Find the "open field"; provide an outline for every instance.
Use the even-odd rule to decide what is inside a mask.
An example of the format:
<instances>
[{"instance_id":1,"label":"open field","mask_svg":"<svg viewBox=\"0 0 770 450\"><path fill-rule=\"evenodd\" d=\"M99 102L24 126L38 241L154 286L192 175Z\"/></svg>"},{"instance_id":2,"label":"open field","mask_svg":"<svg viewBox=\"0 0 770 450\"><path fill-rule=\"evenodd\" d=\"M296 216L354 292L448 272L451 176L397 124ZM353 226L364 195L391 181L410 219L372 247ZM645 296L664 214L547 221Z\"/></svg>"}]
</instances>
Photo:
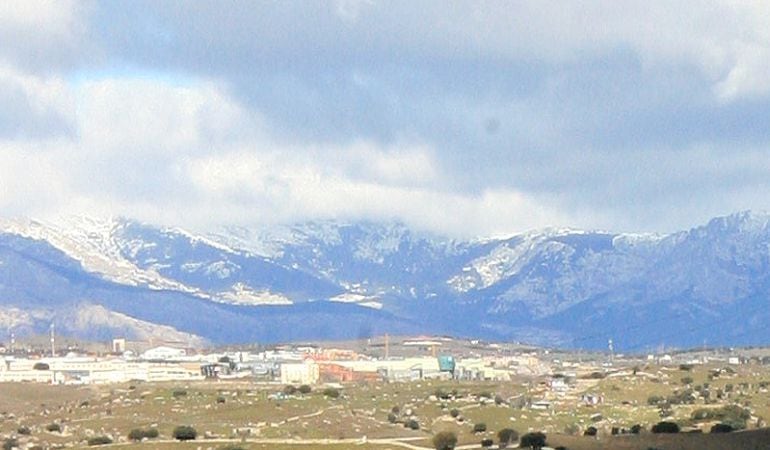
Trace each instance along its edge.
<instances>
[{"instance_id":1,"label":"open field","mask_svg":"<svg viewBox=\"0 0 770 450\"><path fill-rule=\"evenodd\" d=\"M454 431L462 448L479 448L482 438L496 439L497 431L508 426L522 433L538 430L547 432L549 445L578 449L678 450L703 449L770 449L770 434L765 430L756 430L770 414L770 369L760 365L744 365L714 374L721 366L696 366L686 371L676 367L648 366L610 372L604 377L580 376L568 392L552 392L540 378L525 378L504 382L417 381L407 383L347 384L339 388L340 398L327 397L320 386L308 394L276 399L284 386L238 381L70 386L55 386L27 383L0 384L0 431L4 439L15 436L20 443L50 448L62 446L86 448L90 437L108 435L114 442L113 447L176 449L217 449L236 444L246 449L270 448L274 449L307 448L345 449L430 448L432 436L439 431ZM712 423L690 418L696 409L715 409L728 404L740 405L752 412L746 423L748 431L717 435L707 434ZM711 393L709 403L701 396L691 404L651 405L648 400L651 396L668 397L687 391L703 391L705 385ZM705 434L654 435L647 430L664 417L685 427L705 429ZM172 441L173 429L180 425L191 425L199 432L196 441L185 443ZM135 444L127 438L131 429L157 428L160 437ZM634 423L643 426L642 434L611 436L611 427L629 429ZM544 410L536 410L521 401L547 398L551 406ZM603 397L601 404L587 406L580 399L584 393ZM579 436L589 425L598 428L598 437ZM474 425L485 423L485 432L473 433ZM405 427L412 419L419 425L418 430ZM59 424L61 431L47 431L50 424ZM29 435L18 435L21 427L29 428Z\"/></svg>"}]
</instances>

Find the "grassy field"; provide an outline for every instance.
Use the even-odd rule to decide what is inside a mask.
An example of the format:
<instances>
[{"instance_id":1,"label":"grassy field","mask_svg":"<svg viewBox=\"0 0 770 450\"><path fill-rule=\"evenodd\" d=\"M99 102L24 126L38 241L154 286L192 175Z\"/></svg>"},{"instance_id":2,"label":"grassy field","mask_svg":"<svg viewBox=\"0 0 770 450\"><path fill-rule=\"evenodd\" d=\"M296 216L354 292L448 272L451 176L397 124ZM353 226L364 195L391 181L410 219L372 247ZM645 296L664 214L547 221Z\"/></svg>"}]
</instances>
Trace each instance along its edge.
<instances>
[{"instance_id":1,"label":"grassy field","mask_svg":"<svg viewBox=\"0 0 770 450\"><path fill-rule=\"evenodd\" d=\"M764 366L741 366L714 376L719 367L698 366L690 370L650 366L597 379L578 379L577 389L554 394L537 379L523 379L506 382L461 382L451 381L344 385L341 398L326 398L320 388L282 400L269 398L284 387L261 385L243 381L85 386L54 386L25 383L0 384L0 431L4 440L16 436L22 444L53 448L60 446L86 448L89 437L107 435L116 442L111 446L169 449L218 449L236 443L245 449L270 448L382 449L411 446L429 448L433 434L447 430L457 433L460 445L478 445L483 438L496 439L497 431L508 426L521 434L531 431L546 431L550 446L561 445L571 449L729 449L770 449L770 436L762 429L716 436L708 434L709 423L702 424L707 434L654 435L646 431L639 435L610 436L611 427L628 428L638 423L646 430L661 419L661 408L647 403L650 396L666 397L696 387L722 392L725 397L708 406L701 398L693 404L673 405L665 413L684 427L699 425L690 418L696 408L717 408L725 404L738 404L751 410L750 429L763 425L763 418L770 417L769 372ZM526 398L551 400L553 406L547 411L494 402L495 396L502 400ZM189 443L171 442L172 430L179 425L192 425L198 432L198 439ZM126 437L135 428L156 428L160 435L158 439L133 444ZM584 405L579 396L585 392L602 396L605 401L595 406ZM579 436L589 425L600 429L597 438ZM474 425L484 423L487 431L474 434ZM420 425L416 430L404 426L412 419ZM53 423L60 425L62 432L46 430ZM396 407L396 423L390 423L388 416ZM20 427L29 428L29 435L17 435Z\"/></svg>"}]
</instances>

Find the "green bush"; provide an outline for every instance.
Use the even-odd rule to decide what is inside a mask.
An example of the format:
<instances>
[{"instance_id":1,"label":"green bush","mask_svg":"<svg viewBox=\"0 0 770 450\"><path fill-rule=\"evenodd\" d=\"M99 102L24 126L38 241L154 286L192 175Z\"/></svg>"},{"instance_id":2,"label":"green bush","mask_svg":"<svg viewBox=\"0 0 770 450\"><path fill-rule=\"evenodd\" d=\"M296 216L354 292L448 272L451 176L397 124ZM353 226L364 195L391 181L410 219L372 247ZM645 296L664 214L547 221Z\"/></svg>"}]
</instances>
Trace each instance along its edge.
<instances>
[{"instance_id":1,"label":"green bush","mask_svg":"<svg viewBox=\"0 0 770 450\"><path fill-rule=\"evenodd\" d=\"M443 431L434 435L432 442L435 449L438 450L450 450L454 449L457 443L457 437L454 432L448 431Z\"/></svg>"},{"instance_id":2,"label":"green bush","mask_svg":"<svg viewBox=\"0 0 770 450\"><path fill-rule=\"evenodd\" d=\"M46 426L46 430L50 432L61 432L61 426L57 423L52 423Z\"/></svg>"},{"instance_id":3,"label":"green bush","mask_svg":"<svg viewBox=\"0 0 770 450\"><path fill-rule=\"evenodd\" d=\"M419 422L417 420L411 419L406 422L405 423L405 427L409 428L413 430L419 430L420 428Z\"/></svg>"},{"instance_id":4,"label":"green bush","mask_svg":"<svg viewBox=\"0 0 770 450\"><path fill-rule=\"evenodd\" d=\"M473 428L473 432L476 433L481 433L486 432L487 428L486 424L482 422L478 423L476 423Z\"/></svg>"},{"instance_id":5,"label":"green bush","mask_svg":"<svg viewBox=\"0 0 770 450\"><path fill-rule=\"evenodd\" d=\"M456 418L459 416L460 412L458 409L454 408L450 411L450 416L454 418Z\"/></svg>"},{"instance_id":6,"label":"green bush","mask_svg":"<svg viewBox=\"0 0 770 450\"><path fill-rule=\"evenodd\" d=\"M584 436L596 436L598 432L597 428L592 426L589 426L584 432Z\"/></svg>"},{"instance_id":7,"label":"green bush","mask_svg":"<svg viewBox=\"0 0 770 450\"><path fill-rule=\"evenodd\" d=\"M31 430L29 427L21 425L17 430L17 434L22 435L29 435L31 434Z\"/></svg>"},{"instance_id":8,"label":"green bush","mask_svg":"<svg viewBox=\"0 0 770 450\"><path fill-rule=\"evenodd\" d=\"M298 391L302 394L309 394L312 390L311 386L307 385L301 385L300 387L299 385Z\"/></svg>"},{"instance_id":9,"label":"green bush","mask_svg":"<svg viewBox=\"0 0 770 450\"><path fill-rule=\"evenodd\" d=\"M391 413L388 414L388 422L391 423L396 423L397 419L397 418L396 414L395 414L391 412Z\"/></svg>"},{"instance_id":10,"label":"green bush","mask_svg":"<svg viewBox=\"0 0 770 450\"><path fill-rule=\"evenodd\" d=\"M2 449L5 450L11 450L19 447L19 443L17 439L13 438L8 438L3 442Z\"/></svg>"},{"instance_id":11,"label":"green bush","mask_svg":"<svg viewBox=\"0 0 770 450\"><path fill-rule=\"evenodd\" d=\"M489 438L484 438L480 443L481 447L484 448L489 448L493 446L494 442L493 440Z\"/></svg>"},{"instance_id":12,"label":"green bush","mask_svg":"<svg viewBox=\"0 0 770 450\"><path fill-rule=\"evenodd\" d=\"M140 441L146 438L149 439L157 438L160 434L156 428L150 428L148 429L133 429L128 433L128 438L133 441Z\"/></svg>"},{"instance_id":13,"label":"green bush","mask_svg":"<svg viewBox=\"0 0 770 450\"><path fill-rule=\"evenodd\" d=\"M325 396L329 398L335 399L340 397L340 393L339 389L329 387L329 388L324 389L323 394Z\"/></svg>"},{"instance_id":14,"label":"green bush","mask_svg":"<svg viewBox=\"0 0 770 450\"><path fill-rule=\"evenodd\" d=\"M180 398L186 396L188 394L186 390L182 389L177 389L172 392L172 396L175 398Z\"/></svg>"},{"instance_id":15,"label":"green bush","mask_svg":"<svg viewBox=\"0 0 770 450\"><path fill-rule=\"evenodd\" d=\"M546 446L546 435L541 432L531 432L522 436L520 440L520 448L528 448L532 450L539 450Z\"/></svg>"},{"instance_id":16,"label":"green bush","mask_svg":"<svg viewBox=\"0 0 770 450\"><path fill-rule=\"evenodd\" d=\"M87 442L89 446L95 446L111 444L113 442L112 439L107 436L94 436L96 437L88 438Z\"/></svg>"},{"instance_id":17,"label":"green bush","mask_svg":"<svg viewBox=\"0 0 770 450\"><path fill-rule=\"evenodd\" d=\"M181 441L194 440L197 436L197 431L193 427L189 426L177 426L173 431L172 435L174 439Z\"/></svg>"},{"instance_id":18,"label":"green bush","mask_svg":"<svg viewBox=\"0 0 770 450\"><path fill-rule=\"evenodd\" d=\"M497 434L498 439L501 445L505 446L514 442L518 440L519 436L517 432L513 429L509 428L504 428L499 430Z\"/></svg>"},{"instance_id":19,"label":"green bush","mask_svg":"<svg viewBox=\"0 0 770 450\"><path fill-rule=\"evenodd\" d=\"M292 385L288 385L284 387L283 392L287 395L292 395L296 394L297 390L298 389L294 386Z\"/></svg>"},{"instance_id":20,"label":"green bush","mask_svg":"<svg viewBox=\"0 0 770 450\"><path fill-rule=\"evenodd\" d=\"M140 441L145 437L144 434L144 430L138 429L133 429L129 432L128 437L128 439L134 441Z\"/></svg>"}]
</instances>

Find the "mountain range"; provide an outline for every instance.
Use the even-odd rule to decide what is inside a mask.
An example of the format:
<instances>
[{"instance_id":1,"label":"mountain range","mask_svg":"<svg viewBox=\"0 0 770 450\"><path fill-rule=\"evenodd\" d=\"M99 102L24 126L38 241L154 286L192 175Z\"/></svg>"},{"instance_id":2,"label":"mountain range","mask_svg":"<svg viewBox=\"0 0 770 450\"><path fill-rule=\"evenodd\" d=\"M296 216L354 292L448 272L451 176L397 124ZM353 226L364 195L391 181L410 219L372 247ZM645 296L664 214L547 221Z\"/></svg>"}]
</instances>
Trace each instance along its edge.
<instances>
[{"instance_id":1,"label":"mountain range","mask_svg":"<svg viewBox=\"0 0 770 450\"><path fill-rule=\"evenodd\" d=\"M712 220L690 230L667 234L636 234L549 228L501 238L460 240L416 232L399 223L352 222L316 222L265 228L223 227L212 232L195 233L179 228L160 227L124 218L69 217L47 221L24 219L0 220L0 328L19 335L45 332L53 322L57 332L86 339L106 339L119 336L135 339L184 342L190 345L323 339L350 339L382 334L440 334L574 348L605 349L611 338L617 350L641 352L660 347L756 345L770 344L770 214L743 212Z\"/></svg>"}]
</instances>

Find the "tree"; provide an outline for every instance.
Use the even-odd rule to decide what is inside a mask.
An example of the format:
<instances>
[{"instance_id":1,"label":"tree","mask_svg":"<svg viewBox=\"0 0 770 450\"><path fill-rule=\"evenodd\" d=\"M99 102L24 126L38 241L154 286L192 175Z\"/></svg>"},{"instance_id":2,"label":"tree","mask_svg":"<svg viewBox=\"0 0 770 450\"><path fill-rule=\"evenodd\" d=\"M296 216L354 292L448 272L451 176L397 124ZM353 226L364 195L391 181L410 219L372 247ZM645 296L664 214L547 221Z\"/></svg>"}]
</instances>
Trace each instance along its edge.
<instances>
[{"instance_id":1,"label":"tree","mask_svg":"<svg viewBox=\"0 0 770 450\"><path fill-rule=\"evenodd\" d=\"M486 424L482 422L478 423L476 423L473 428L473 432L476 433L481 433L486 432L487 428Z\"/></svg>"},{"instance_id":2,"label":"tree","mask_svg":"<svg viewBox=\"0 0 770 450\"><path fill-rule=\"evenodd\" d=\"M532 450L541 450L546 444L546 435L541 432L531 432L522 436L520 440L520 447L525 448L529 448Z\"/></svg>"},{"instance_id":3,"label":"tree","mask_svg":"<svg viewBox=\"0 0 770 450\"><path fill-rule=\"evenodd\" d=\"M497 434L500 444L504 447L518 440L519 436L517 432L510 428L504 428L499 430Z\"/></svg>"},{"instance_id":4,"label":"tree","mask_svg":"<svg viewBox=\"0 0 770 450\"><path fill-rule=\"evenodd\" d=\"M49 370L50 368L49 364L41 362L38 362L34 364L33 369L36 370Z\"/></svg>"},{"instance_id":5,"label":"tree","mask_svg":"<svg viewBox=\"0 0 770 450\"><path fill-rule=\"evenodd\" d=\"M662 421L652 426L651 431L654 433L679 433L680 429L679 425L673 422L666 421Z\"/></svg>"},{"instance_id":6,"label":"tree","mask_svg":"<svg viewBox=\"0 0 770 450\"><path fill-rule=\"evenodd\" d=\"M432 442L436 450L450 450L454 449L457 443L457 437L454 432L448 431L443 431L434 435Z\"/></svg>"},{"instance_id":7,"label":"tree","mask_svg":"<svg viewBox=\"0 0 770 450\"><path fill-rule=\"evenodd\" d=\"M311 386L304 384L300 386L299 385L298 391L302 394L309 394L312 390Z\"/></svg>"},{"instance_id":8,"label":"tree","mask_svg":"<svg viewBox=\"0 0 770 450\"><path fill-rule=\"evenodd\" d=\"M194 440L197 436L197 431L193 427L184 425L183 426L179 426L174 429L172 435L174 439L181 441Z\"/></svg>"}]
</instances>

